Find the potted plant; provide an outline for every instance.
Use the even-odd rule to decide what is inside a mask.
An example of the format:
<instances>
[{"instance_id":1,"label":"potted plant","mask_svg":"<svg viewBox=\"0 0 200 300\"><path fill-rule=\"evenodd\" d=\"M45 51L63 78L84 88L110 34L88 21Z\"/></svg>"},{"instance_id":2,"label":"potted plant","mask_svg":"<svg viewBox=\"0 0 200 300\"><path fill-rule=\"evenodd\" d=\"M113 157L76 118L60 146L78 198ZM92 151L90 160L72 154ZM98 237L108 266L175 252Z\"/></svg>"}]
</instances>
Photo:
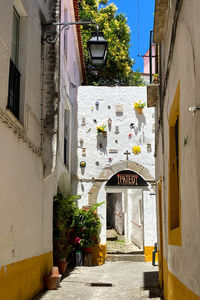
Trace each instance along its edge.
<instances>
[{"instance_id":1,"label":"potted plant","mask_svg":"<svg viewBox=\"0 0 200 300\"><path fill-rule=\"evenodd\" d=\"M59 269L59 273L63 275L66 270L67 266L71 251L72 251L72 246L68 243L67 239L63 238L57 238L59 239L54 239L54 258L56 261Z\"/></svg>"},{"instance_id":2,"label":"potted plant","mask_svg":"<svg viewBox=\"0 0 200 300\"><path fill-rule=\"evenodd\" d=\"M97 128L97 135L104 135L102 136L107 137L107 131L105 130L106 126L105 124L100 125L102 126L97 126L96 130Z\"/></svg>"},{"instance_id":3,"label":"potted plant","mask_svg":"<svg viewBox=\"0 0 200 300\"><path fill-rule=\"evenodd\" d=\"M79 198L79 196L72 196L64 197L58 193L55 198L54 207L53 230L53 243L54 259L58 266L59 266L59 270L62 275L65 271L67 266L67 261L70 257L73 250L73 245L71 244L72 224L74 213L76 211L77 207L75 200Z\"/></svg>"},{"instance_id":4,"label":"potted plant","mask_svg":"<svg viewBox=\"0 0 200 300\"><path fill-rule=\"evenodd\" d=\"M96 212L97 207L103 203L101 203L96 205L89 207L81 209L77 209L74 216L73 223L74 241L76 241L77 239L76 246L76 251L80 251L84 252L86 257L86 253L92 253L92 247L98 243L99 231L100 231L101 223L99 218Z\"/></svg>"},{"instance_id":5,"label":"potted plant","mask_svg":"<svg viewBox=\"0 0 200 300\"><path fill-rule=\"evenodd\" d=\"M134 107L138 114L142 114L143 110L144 106L145 108L146 103L141 101L142 100L139 101L134 103Z\"/></svg>"},{"instance_id":6,"label":"potted plant","mask_svg":"<svg viewBox=\"0 0 200 300\"><path fill-rule=\"evenodd\" d=\"M141 114L143 111L144 106L145 108L146 102L142 102L140 99L139 101L134 103L134 107L139 114Z\"/></svg>"},{"instance_id":7,"label":"potted plant","mask_svg":"<svg viewBox=\"0 0 200 300\"><path fill-rule=\"evenodd\" d=\"M153 77L153 83L156 84L158 83L158 74L154 74Z\"/></svg>"}]
</instances>

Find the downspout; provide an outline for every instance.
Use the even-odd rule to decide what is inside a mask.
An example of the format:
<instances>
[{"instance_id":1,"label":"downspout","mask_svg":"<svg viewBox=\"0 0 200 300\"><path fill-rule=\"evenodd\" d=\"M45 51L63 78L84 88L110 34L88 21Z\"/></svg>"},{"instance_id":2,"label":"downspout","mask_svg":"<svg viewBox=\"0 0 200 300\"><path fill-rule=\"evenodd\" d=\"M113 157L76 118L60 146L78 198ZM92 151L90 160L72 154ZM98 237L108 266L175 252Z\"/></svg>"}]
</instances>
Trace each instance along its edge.
<instances>
[{"instance_id":1,"label":"downspout","mask_svg":"<svg viewBox=\"0 0 200 300\"><path fill-rule=\"evenodd\" d=\"M150 73L150 85L152 82L152 40L153 32L151 29L150 34L150 38L149 53L149 59Z\"/></svg>"},{"instance_id":2,"label":"downspout","mask_svg":"<svg viewBox=\"0 0 200 300\"><path fill-rule=\"evenodd\" d=\"M54 80L57 80L58 84L58 107L57 114L55 114L54 119L53 133L52 140L52 161L51 174L55 172L57 164L58 150L59 131L59 117L60 91L60 42L61 38L60 35L58 39L56 42L56 55L58 52L58 79L54 78ZM59 6L59 23L61 19L61 0L58 0ZM59 32L59 26L56 31Z\"/></svg>"}]
</instances>

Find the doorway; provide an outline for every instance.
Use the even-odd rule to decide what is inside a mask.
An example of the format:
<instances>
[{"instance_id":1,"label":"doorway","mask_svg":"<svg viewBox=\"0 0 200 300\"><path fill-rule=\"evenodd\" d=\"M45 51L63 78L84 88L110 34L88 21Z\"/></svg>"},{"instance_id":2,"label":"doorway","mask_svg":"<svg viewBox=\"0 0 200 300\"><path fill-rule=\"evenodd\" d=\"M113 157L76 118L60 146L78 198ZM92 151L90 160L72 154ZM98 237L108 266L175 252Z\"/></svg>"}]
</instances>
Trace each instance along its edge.
<instances>
[{"instance_id":1,"label":"doorway","mask_svg":"<svg viewBox=\"0 0 200 300\"><path fill-rule=\"evenodd\" d=\"M115 188L115 192L111 187L109 191L111 192L107 191L106 198L106 229L107 249L107 253L116 253L129 254L137 252L141 252L143 249L143 225L138 221L142 219L141 196L138 200L138 193L134 193L130 190L126 188L120 191ZM139 238L138 233L142 232L141 244L138 241ZM139 230L135 226L136 221L138 222ZM142 191L140 189L140 196L142 195ZM133 197L136 198L134 202ZM134 204L135 202L139 205Z\"/></svg>"},{"instance_id":2,"label":"doorway","mask_svg":"<svg viewBox=\"0 0 200 300\"><path fill-rule=\"evenodd\" d=\"M122 204L122 193L107 193L107 229L114 230L115 230L118 235L124 235L124 214Z\"/></svg>"}]
</instances>

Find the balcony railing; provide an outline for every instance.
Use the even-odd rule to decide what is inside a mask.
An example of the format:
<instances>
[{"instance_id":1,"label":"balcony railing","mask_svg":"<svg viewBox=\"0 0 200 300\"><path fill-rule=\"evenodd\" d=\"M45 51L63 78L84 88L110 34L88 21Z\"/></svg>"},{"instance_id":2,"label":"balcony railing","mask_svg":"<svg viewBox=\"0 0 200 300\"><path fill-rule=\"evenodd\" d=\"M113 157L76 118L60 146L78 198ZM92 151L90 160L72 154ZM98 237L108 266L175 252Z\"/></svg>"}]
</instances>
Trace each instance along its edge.
<instances>
[{"instance_id":1,"label":"balcony railing","mask_svg":"<svg viewBox=\"0 0 200 300\"><path fill-rule=\"evenodd\" d=\"M13 60L10 60L10 64L9 79L8 99L7 109L9 109L15 116L15 117L19 119L19 106L20 88L20 73L12 61Z\"/></svg>"}]
</instances>

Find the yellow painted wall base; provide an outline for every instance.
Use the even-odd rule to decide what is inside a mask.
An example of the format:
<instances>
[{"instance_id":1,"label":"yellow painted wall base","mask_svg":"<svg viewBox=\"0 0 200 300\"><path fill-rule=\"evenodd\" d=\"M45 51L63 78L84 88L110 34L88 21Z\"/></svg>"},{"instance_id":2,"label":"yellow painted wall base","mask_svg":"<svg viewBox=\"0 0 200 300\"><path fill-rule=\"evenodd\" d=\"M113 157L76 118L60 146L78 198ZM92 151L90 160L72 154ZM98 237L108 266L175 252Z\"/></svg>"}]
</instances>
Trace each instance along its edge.
<instances>
[{"instance_id":1,"label":"yellow painted wall base","mask_svg":"<svg viewBox=\"0 0 200 300\"><path fill-rule=\"evenodd\" d=\"M145 248L144 246L145 261L146 262L152 262L152 253L154 249L154 247L152 246L146 246ZM156 253L155 262L158 262L158 253Z\"/></svg>"},{"instance_id":2,"label":"yellow painted wall base","mask_svg":"<svg viewBox=\"0 0 200 300\"><path fill-rule=\"evenodd\" d=\"M197 295L189 289L171 273L168 269L167 263L165 259L164 260L164 264L163 268L164 276L164 283L163 281L164 287L164 296L165 300L200 300L200 296Z\"/></svg>"},{"instance_id":3,"label":"yellow painted wall base","mask_svg":"<svg viewBox=\"0 0 200 300\"><path fill-rule=\"evenodd\" d=\"M100 265L104 264L106 257L106 252L107 248L106 244L99 244L93 247L93 264L96 265Z\"/></svg>"},{"instance_id":4,"label":"yellow painted wall base","mask_svg":"<svg viewBox=\"0 0 200 300\"><path fill-rule=\"evenodd\" d=\"M0 299L9 300L25 300L30 299L40 291L43 287L43 277L49 274L53 261L53 256L51 251L49 253L23 260L0 268Z\"/></svg>"}]
</instances>

